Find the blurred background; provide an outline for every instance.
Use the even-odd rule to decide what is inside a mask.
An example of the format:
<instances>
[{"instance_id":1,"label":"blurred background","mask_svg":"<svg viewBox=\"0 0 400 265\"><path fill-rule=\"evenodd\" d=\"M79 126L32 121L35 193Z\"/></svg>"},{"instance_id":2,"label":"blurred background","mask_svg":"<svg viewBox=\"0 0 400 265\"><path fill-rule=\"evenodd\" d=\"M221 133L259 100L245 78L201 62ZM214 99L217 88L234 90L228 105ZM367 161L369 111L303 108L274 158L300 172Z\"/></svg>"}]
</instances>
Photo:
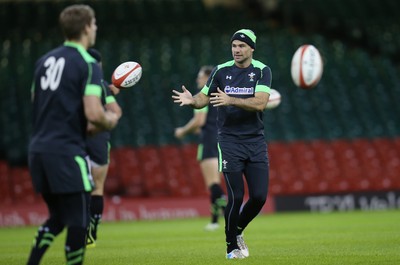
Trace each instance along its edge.
<instances>
[{"instance_id":1,"label":"blurred background","mask_svg":"<svg viewBox=\"0 0 400 265\"><path fill-rule=\"evenodd\" d=\"M397 13L400 8L400 2L396 0L154 0L55 1L10 1L0 0L0 205L34 204L41 200L34 194L27 166L27 148L30 131L30 86L35 61L47 51L61 44L63 40L58 24L58 15L65 6L76 3L90 4L96 12L98 31L96 47L102 53L105 79L110 81L113 70L123 61L138 61L143 67L143 76L137 85L120 93L117 99L125 114L112 134L111 166L106 184L106 195L128 198L185 198L208 195L196 160L197 136L191 136L182 141L176 140L173 135L174 128L183 125L192 117L192 110L174 105L171 99L171 89L179 89L184 83L192 92L196 91L195 79L200 66L206 64L219 64L231 59L230 36L240 28L251 28L257 35L255 58L269 65L273 76L272 87L282 94L282 103L278 108L265 112L265 131L269 147L270 165L270 197L278 197L380 192L398 192L400 187L400 26ZM295 87L290 75L291 57L302 44L312 44L319 49L324 61L324 72L319 85L309 91Z\"/></svg>"}]
</instances>

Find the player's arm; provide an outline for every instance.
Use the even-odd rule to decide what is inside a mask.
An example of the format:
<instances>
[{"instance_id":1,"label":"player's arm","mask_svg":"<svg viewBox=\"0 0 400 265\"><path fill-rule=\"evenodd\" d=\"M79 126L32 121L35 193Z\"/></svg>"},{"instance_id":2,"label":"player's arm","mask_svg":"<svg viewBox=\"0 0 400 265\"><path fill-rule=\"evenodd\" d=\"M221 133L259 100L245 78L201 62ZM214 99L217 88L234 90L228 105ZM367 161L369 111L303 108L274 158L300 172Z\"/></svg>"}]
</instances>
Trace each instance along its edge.
<instances>
[{"instance_id":1,"label":"player's arm","mask_svg":"<svg viewBox=\"0 0 400 265\"><path fill-rule=\"evenodd\" d=\"M266 108L270 95L270 91L272 76L270 68L264 65L264 66L261 70L261 75L255 86L255 90L254 97L244 98L231 97L218 88L217 92L211 93L210 103L215 107L222 106L235 106L244 109L248 111L262 111Z\"/></svg>"},{"instance_id":2,"label":"player's arm","mask_svg":"<svg viewBox=\"0 0 400 265\"><path fill-rule=\"evenodd\" d=\"M106 110L113 112L118 115L118 120L122 115L122 110L115 98L115 96L114 98L115 93L113 89L118 89L113 85L112 84L108 86L109 90L108 92L109 92L106 98L106 104L105 106Z\"/></svg>"},{"instance_id":3,"label":"player's arm","mask_svg":"<svg viewBox=\"0 0 400 265\"><path fill-rule=\"evenodd\" d=\"M188 105L196 109L200 109L204 107L209 104L210 100L210 92L214 91L218 86L217 78L215 78L216 74L218 70L218 67L215 67L211 73L209 78L205 86L201 89L200 93L198 93L194 96L187 90L185 86L182 86L182 92L177 91L173 89L173 94L172 98L174 99L174 103L179 103L181 106Z\"/></svg>"},{"instance_id":4,"label":"player's arm","mask_svg":"<svg viewBox=\"0 0 400 265\"><path fill-rule=\"evenodd\" d=\"M118 103L115 100L114 102L106 104L106 107L105 105L106 110L114 113L117 115L118 119L122 116L122 110Z\"/></svg>"},{"instance_id":5,"label":"player's arm","mask_svg":"<svg viewBox=\"0 0 400 265\"><path fill-rule=\"evenodd\" d=\"M87 81L87 83L84 89L84 94L83 98L84 108L85 115L88 121L88 133L92 134L100 131L113 129L117 124L119 119L118 115L113 112L104 109L103 105L101 101L101 96L103 91L102 86L102 72L100 68L97 64L92 64L92 72L91 79Z\"/></svg>"},{"instance_id":6,"label":"player's arm","mask_svg":"<svg viewBox=\"0 0 400 265\"><path fill-rule=\"evenodd\" d=\"M118 115L113 112L109 111L105 111L102 105L101 101L99 97L95 95L88 94L83 97L85 115L89 123L89 131L94 132L92 131L110 130L114 128L117 124L119 118Z\"/></svg>"},{"instance_id":7,"label":"player's arm","mask_svg":"<svg viewBox=\"0 0 400 265\"><path fill-rule=\"evenodd\" d=\"M175 129L175 137L179 139L181 139L185 136L190 133L193 133L197 131L205 124L207 115L207 111L203 111L203 109L194 112L194 116L183 126Z\"/></svg>"},{"instance_id":8,"label":"player's arm","mask_svg":"<svg viewBox=\"0 0 400 265\"><path fill-rule=\"evenodd\" d=\"M225 106L235 106L244 109L248 111L262 111L265 109L269 99L270 94L266 92L255 92L254 97L246 98L242 98L232 97L228 95L218 88L216 92L211 94L210 102L214 107Z\"/></svg>"}]
</instances>

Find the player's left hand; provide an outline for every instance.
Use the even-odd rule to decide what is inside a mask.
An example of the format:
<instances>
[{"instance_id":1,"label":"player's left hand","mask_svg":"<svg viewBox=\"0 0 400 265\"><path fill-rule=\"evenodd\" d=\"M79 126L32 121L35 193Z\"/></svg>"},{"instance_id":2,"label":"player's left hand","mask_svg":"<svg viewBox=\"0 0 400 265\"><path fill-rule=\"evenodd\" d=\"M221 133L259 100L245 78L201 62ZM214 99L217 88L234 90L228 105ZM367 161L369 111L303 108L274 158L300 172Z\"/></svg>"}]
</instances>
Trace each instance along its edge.
<instances>
[{"instance_id":1,"label":"player's left hand","mask_svg":"<svg viewBox=\"0 0 400 265\"><path fill-rule=\"evenodd\" d=\"M217 88L217 92L211 93L210 102L214 107L225 106L230 105L230 97L219 88Z\"/></svg>"}]
</instances>

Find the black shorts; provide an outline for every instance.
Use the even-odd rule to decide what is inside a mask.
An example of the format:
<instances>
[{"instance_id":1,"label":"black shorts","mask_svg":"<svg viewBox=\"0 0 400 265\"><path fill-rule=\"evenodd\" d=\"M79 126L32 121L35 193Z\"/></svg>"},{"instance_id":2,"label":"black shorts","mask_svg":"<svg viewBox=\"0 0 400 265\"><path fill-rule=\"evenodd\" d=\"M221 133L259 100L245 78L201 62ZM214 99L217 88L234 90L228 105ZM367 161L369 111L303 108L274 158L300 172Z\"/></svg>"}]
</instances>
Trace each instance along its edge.
<instances>
[{"instance_id":1,"label":"black shorts","mask_svg":"<svg viewBox=\"0 0 400 265\"><path fill-rule=\"evenodd\" d=\"M218 145L217 140L215 134L212 139L203 139L202 143L200 143L197 149L197 160L200 161L209 158L217 158L218 156Z\"/></svg>"},{"instance_id":2,"label":"black shorts","mask_svg":"<svg viewBox=\"0 0 400 265\"><path fill-rule=\"evenodd\" d=\"M90 172L88 159L82 156L64 155L44 153L39 153L31 152L29 155L29 168L35 190L40 193L52 193L56 194L80 192L88 192L92 191L94 184L93 179Z\"/></svg>"},{"instance_id":3,"label":"black shorts","mask_svg":"<svg viewBox=\"0 0 400 265\"><path fill-rule=\"evenodd\" d=\"M268 169L269 165L267 151L267 145L265 141L262 141L254 143L243 143L221 142L218 143L219 157L219 172L239 172L244 170L244 168L248 166Z\"/></svg>"},{"instance_id":4,"label":"black shorts","mask_svg":"<svg viewBox=\"0 0 400 265\"><path fill-rule=\"evenodd\" d=\"M87 139L87 151L90 158L90 161L94 162L94 164L100 166L109 164L110 145L109 141L108 132L104 132L96 135Z\"/></svg>"}]
</instances>

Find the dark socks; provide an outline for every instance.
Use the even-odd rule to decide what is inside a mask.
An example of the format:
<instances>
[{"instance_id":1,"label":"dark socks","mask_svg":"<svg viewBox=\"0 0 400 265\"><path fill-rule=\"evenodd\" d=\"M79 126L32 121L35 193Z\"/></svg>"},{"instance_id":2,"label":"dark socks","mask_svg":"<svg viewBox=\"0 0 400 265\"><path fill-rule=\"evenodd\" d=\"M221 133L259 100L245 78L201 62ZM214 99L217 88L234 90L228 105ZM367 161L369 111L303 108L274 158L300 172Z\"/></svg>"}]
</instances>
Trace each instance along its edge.
<instances>
[{"instance_id":1,"label":"dark socks","mask_svg":"<svg viewBox=\"0 0 400 265\"><path fill-rule=\"evenodd\" d=\"M224 211L226 205L226 201L224 193L220 185L218 184L214 184L210 186L210 187L211 209L211 222L213 223L217 223L220 214L220 210Z\"/></svg>"},{"instance_id":2,"label":"dark socks","mask_svg":"<svg viewBox=\"0 0 400 265\"><path fill-rule=\"evenodd\" d=\"M244 229L243 227L239 227L238 225L237 230L237 235L241 235Z\"/></svg>"},{"instance_id":3,"label":"dark socks","mask_svg":"<svg viewBox=\"0 0 400 265\"><path fill-rule=\"evenodd\" d=\"M46 251L50 246L57 235L63 230L64 226L53 219L49 219L44 225L40 226L35 237L32 247L29 259L27 264L30 265L39 264L41 259Z\"/></svg>"},{"instance_id":4,"label":"dark socks","mask_svg":"<svg viewBox=\"0 0 400 265\"><path fill-rule=\"evenodd\" d=\"M41 226L38 230L37 234L34 240L29 259L27 264L30 265L39 264L40 261L47 249L49 248L57 234L53 234L55 233L50 231L49 227L45 226Z\"/></svg>"},{"instance_id":5,"label":"dark socks","mask_svg":"<svg viewBox=\"0 0 400 265\"><path fill-rule=\"evenodd\" d=\"M90 217L91 215L90 222L90 231L91 235L95 241L97 238L97 229L102 217L104 206L104 200L103 196L95 195L94 194L91 198L90 211Z\"/></svg>"},{"instance_id":6,"label":"dark socks","mask_svg":"<svg viewBox=\"0 0 400 265\"><path fill-rule=\"evenodd\" d=\"M67 262L67 264L72 265L78 265L83 264L83 261L86 243L86 233L87 229L83 227L69 227L68 230L66 242L65 251Z\"/></svg>"}]
</instances>

